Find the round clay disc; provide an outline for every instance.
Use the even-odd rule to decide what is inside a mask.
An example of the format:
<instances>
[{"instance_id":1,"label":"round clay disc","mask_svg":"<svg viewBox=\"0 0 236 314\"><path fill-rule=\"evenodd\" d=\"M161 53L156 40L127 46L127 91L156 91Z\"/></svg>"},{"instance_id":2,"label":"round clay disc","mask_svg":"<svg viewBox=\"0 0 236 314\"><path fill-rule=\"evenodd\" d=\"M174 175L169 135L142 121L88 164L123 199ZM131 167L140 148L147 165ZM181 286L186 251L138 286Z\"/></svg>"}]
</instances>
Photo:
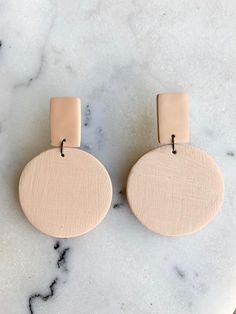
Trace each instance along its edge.
<instances>
[{"instance_id":1,"label":"round clay disc","mask_svg":"<svg viewBox=\"0 0 236 314\"><path fill-rule=\"evenodd\" d=\"M173 236L190 234L200 229L208 223L216 214L222 204L224 195L224 185L223 178L214 160L205 152L188 145L176 145L177 154L172 154L170 144L153 150L141 157L132 168L128 178L127 189L127 196L129 204L137 219L149 229L162 235Z\"/></svg>"},{"instance_id":2,"label":"round clay disc","mask_svg":"<svg viewBox=\"0 0 236 314\"><path fill-rule=\"evenodd\" d=\"M112 197L112 186L110 178L104 166L92 155L79 149L73 148L64 148L65 157L61 157L59 148L55 148L42 153L30 161L24 169L21 175L19 185L19 196L21 205L24 212L31 224L44 233L51 236L64 238L73 237L84 234L96 227L102 220L105 216L110 206Z\"/></svg>"}]
</instances>

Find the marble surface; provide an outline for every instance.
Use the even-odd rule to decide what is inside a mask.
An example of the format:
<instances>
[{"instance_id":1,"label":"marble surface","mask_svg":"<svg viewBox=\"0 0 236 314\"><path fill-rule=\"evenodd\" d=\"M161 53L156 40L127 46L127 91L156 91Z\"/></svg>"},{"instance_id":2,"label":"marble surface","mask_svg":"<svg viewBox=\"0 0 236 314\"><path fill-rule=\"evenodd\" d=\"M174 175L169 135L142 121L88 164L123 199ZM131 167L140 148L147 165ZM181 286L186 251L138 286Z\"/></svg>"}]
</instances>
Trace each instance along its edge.
<instances>
[{"instance_id":1,"label":"marble surface","mask_svg":"<svg viewBox=\"0 0 236 314\"><path fill-rule=\"evenodd\" d=\"M236 127L236 48L235 41L236 19L236 3L232 0L221 1L119 0L54 1L0 0L0 223L0 314L46 313L55 314L124 314L232 314L236 307ZM147 230L137 221L128 208L125 197L125 184L130 167L144 153L157 145L155 99L156 93L179 90L188 91L190 99L191 142L210 153L218 163L224 176L226 189L224 206L213 222L200 232L190 236L174 238L161 237ZM77 96L81 98L83 106L82 146L102 161L110 173L113 182L114 194L111 209L102 224L85 236L66 240L53 239L40 233L29 224L20 209L17 189L19 177L23 167L34 156L50 147L49 124L49 100L50 96Z\"/></svg>"}]
</instances>

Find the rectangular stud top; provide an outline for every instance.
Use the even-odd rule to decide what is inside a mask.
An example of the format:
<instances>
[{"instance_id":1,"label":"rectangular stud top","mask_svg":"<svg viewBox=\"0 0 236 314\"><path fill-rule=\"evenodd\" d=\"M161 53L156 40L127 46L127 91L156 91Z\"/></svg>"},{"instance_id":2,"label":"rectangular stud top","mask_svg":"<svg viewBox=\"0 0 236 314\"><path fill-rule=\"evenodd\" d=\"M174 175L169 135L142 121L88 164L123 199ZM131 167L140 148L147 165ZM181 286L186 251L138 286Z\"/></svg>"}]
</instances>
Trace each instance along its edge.
<instances>
[{"instance_id":1,"label":"rectangular stud top","mask_svg":"<svg viewBox=\"0 0 236 314\"><path fill-rule=\"evenodd\" d=\"M81 106L79 98L61 97L55 97L50 99L50 114L51 136L51 146L60 146L63 139L67 139L64 145L66 147L79 147L81 140Z\"/></svg>"},{"instance_id":2,"label":"rectangular stud top","mask_svg":"<svg viewBox=\"0 0 236 314\"><path fill-rule=\"evenodd\" d=\"M175 137L175 143L188 143L189 141L188 103L188 97L186 93L166 93L164 94L159 94L157 97L157 109L158 131L158 139L159 143L164 144L171 144L171 137L174 133Z\"/></svg>"}]
</instances>

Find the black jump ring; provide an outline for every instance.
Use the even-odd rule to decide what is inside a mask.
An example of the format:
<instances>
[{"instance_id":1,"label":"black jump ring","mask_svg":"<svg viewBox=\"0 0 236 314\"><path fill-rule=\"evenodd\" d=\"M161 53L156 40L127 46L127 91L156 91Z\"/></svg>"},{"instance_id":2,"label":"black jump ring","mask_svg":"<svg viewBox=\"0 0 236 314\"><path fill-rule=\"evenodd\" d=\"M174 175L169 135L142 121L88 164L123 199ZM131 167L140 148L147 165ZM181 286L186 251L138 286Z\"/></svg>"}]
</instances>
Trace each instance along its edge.
<instances>
[{"instance_id":1,"label":"black jump ring","mask_svg":"<svg viewBox=\"0 0 236 314\"><path fill-rule=\"evenodd\" d=\"M61 156L64 157L65 157L65 154L63 152L63 146L65 141L66 143L66 139L63 139L61 142L60 148Z\"/></svg>"},{"instance_id":2,"label":"black jump ring","mask_svg":"<svg viewBox=\"0 0 236 314\"><path fill-rule=\"evenodd\" d=\"M172 149L172 153L174 154L178 153L177 152L175 148L175 143L174 138L175 140L175 134L172 134L171 137Z\"/></svg>"}]
</instances>

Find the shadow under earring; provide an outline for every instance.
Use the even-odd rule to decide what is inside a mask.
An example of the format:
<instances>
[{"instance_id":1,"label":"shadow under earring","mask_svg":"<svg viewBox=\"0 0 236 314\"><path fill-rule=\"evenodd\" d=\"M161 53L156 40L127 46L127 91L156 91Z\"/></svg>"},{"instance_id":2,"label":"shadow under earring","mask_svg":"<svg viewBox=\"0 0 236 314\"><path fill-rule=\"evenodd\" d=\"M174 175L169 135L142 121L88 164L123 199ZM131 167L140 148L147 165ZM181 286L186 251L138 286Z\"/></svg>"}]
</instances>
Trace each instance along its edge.
<instances>
[{"instance_id":1,"label":"shadow under earring","mask_svg":"<svg viewBox=\"0 0 236 314\"><path fill-rule=\"evenodd\" d=\"M149 152L139 159L132 168L129 175L127 183L127 196L130 207L134 214L139 220L143 224L149 229L162 235L171 236L190 234L197 231L207 224L216 214L223 203L224 193L224 185L223 178L218 167L213 159L205 152L187 144L189 140L188 113L188 99L186 93L169 93L158 95L157 100L158 134L159 143L164 145Z\"/></svg>"},{"instance_id":2,"label":"shadow under earring","mask_svg":"<svg viewBox=\"0 0 236 314\"><path fill-rule=\"evenodd\" d=\"M44 233L51 236L64 238L73 237L84 234L96 227L102 220L105 216L110 206L112 197L112 186L110 178L104 166L92 155L80 149L75 148L80 146L81 111L80 100L77 98L52 98L50 106L51 134L51 144L57 148L47 150L30 161L25 167L21 175L19 185L19 197L22 209L31 224Z\"/></svg>"}]
</instances>

